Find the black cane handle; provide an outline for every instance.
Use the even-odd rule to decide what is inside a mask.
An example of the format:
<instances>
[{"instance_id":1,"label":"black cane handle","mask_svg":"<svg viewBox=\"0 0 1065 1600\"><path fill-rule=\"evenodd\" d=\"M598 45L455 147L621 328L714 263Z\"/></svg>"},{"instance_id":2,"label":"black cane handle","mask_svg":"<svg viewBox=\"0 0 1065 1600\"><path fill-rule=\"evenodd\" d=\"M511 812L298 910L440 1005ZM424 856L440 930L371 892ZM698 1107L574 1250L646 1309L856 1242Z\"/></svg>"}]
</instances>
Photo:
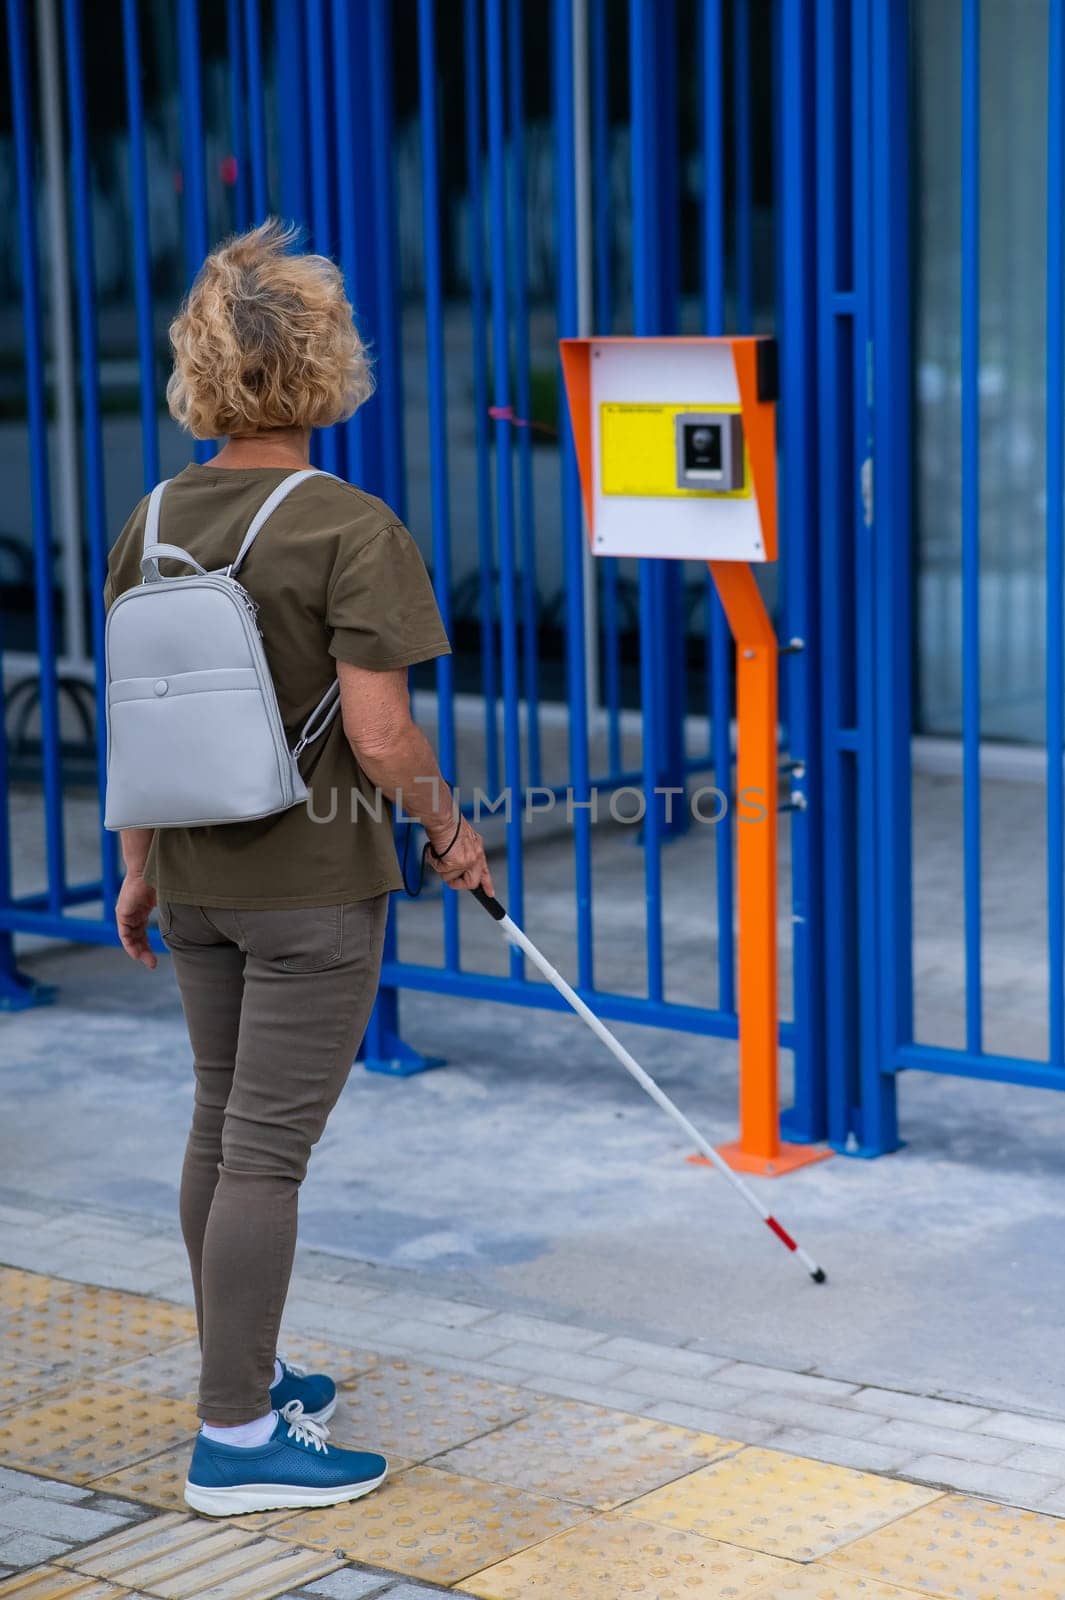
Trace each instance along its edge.
<instances>
[{"instance_id":1,"label":"black cane handle","mask_svg":"<svg viewBox=\"0 0 1065 1600\"><path fill-rule=\"evenodd\" d=\"M489 894L479 886L471 891L473 895L494 920L501 921L507 914L505 908L499 900Z\"/></svg>"}]
</instances>

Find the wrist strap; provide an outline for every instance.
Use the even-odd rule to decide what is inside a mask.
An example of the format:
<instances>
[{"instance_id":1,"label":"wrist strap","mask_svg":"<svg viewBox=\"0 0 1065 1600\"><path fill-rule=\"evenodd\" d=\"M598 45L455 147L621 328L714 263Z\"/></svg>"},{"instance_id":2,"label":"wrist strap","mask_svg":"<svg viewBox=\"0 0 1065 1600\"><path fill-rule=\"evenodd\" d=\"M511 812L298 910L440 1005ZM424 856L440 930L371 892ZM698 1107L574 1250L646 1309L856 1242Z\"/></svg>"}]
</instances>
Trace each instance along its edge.
<instances>
[{"instance_id":1,"label":"wrist strap","mask_svg":"<svg viewBox=\"0 0 1065 1600\"><path fill-rule=\"evenodd\" d=\"M455 831L449 843L443 852L437 853L429 842L427 847L434 860L439 861L444 859L449 853L458 839L462 826L464 820L460 811Z\"/></svg>"}]
</instances>

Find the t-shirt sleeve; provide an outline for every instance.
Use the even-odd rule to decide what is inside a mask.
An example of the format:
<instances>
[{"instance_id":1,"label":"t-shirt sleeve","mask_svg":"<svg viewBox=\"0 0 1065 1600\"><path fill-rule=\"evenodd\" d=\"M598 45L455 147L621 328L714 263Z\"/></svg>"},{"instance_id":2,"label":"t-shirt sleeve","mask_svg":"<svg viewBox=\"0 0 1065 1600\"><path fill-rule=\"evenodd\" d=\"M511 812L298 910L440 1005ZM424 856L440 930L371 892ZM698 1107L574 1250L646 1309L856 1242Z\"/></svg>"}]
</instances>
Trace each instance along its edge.
<instances>
[{"instance_id":1,"label":"t-shirt sleeve","mask_svg":"<svg viewBox=\"0 0 1065 1600\"><path fill-rule=\"evenodd\" d=\"M414 539L403 525L395 522L378 532L354 554L339 558L328 589L326 620L332 635L329 651L336 659L367 669L383 671L409 666L451 653L428 574Z\"/></svg>"},{"instance_id":2,"label":"t-shirt sleeve","mask_svg":"<svg viewBox=\"0 0 1065 1600\"><path fill-rule=\"evenodd\" d=\"M139 562L143 536L146 501L142 500L134 509L110 551L108 559L108 571L103 593L104 606L107 610L120 595L140 582Z\"/></svg>"}]
</instances>

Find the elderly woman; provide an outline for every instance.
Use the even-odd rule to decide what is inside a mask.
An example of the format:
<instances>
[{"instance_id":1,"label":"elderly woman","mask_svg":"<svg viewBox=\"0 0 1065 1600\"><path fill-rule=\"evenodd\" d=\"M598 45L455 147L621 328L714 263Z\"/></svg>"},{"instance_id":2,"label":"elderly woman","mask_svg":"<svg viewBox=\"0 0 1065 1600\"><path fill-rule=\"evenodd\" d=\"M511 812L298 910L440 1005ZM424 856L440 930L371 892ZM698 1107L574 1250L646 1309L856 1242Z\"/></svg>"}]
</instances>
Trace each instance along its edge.
<instances>
[{"instance_id":1,"label":"elderly woman","mask_svg":"<svg viewBox=\"0 0 1065 1600\"><path fill-rule=\"evenodd\" d=\"M180 1214L192 1272L201 1348L200 1418L184 1497L195 1509L219 1515L350 1501L378 1486L388 1469L382 1456L327 1446L325 1423L337 1403L333 1380L285 1365L275 1349L296 1242L298 1193L310 1154L347 1079L376 995L390 892L401 887L388 803L396 794L426 829L436 869L450 887L493 889L481 838L461 816L428 743L411 719L406 669L449 651L426 571L412 538L388 505L357 487L325 475L308 479L271 515L241 571L256 604L285 728L300 729L335 670L343 713L300 761L310 801L261 820L206 827L123 830L125 876L116 910L122 944L131 958L154 970L146 932L153 907L174 964L195 1062L195 1104L181 1180ZM175 362L167 393L172 415L197 438L227 438L208 465L189 465L171 481L162 502L162 539L185 548L208 570L230 562L259 506L288 474L308 465L311 431L350 417L373 390L369 367L336 266L322 256L293 253L293 236L273 220L210 254L170 330ZM137 583L147 501L140 501L110 555L107 602Z\"/></svg>"}]
</instances>

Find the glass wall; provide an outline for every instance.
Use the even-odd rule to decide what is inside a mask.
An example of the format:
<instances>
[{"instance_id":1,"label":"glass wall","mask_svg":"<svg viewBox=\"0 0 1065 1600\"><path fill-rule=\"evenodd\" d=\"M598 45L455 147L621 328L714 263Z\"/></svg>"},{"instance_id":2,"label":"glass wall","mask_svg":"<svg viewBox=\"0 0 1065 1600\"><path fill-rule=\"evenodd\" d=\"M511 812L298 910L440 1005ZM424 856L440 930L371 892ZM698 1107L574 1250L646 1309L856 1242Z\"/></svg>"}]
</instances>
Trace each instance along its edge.
<instances>
[{"instance_id":1,"label":"glass wall","mask_svg":"<svg viewBox=\"0 0 1065 1600\"><path fill-rule=\"evenodd\" d=\"M1045 646L1045 338L1047 79L1048 0L983 0L980 10L980 261L979 446L981 733L984 738L1039 743L1044 739ZM918 561L916 583L918 730L956 736L961 722L961 72L962 0L913 0L913 197L915 356L915 511Z\"/></svg>"}]
</instances>

